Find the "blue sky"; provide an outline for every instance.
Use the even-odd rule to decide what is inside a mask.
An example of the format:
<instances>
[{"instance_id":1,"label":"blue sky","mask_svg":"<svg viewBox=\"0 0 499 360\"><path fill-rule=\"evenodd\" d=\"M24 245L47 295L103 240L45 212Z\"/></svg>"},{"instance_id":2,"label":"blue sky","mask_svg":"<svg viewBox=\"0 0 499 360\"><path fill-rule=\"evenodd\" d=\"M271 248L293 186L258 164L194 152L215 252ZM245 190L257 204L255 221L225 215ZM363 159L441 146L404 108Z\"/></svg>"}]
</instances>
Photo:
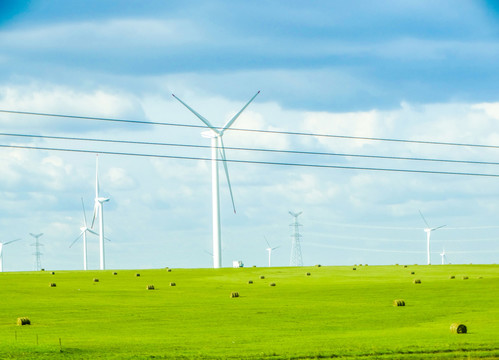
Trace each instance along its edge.
<instances>
[{"instance_id":1,"label":"blue sky","mask_svg":"<svg viewBox=\"0 0 499 360\"><path fill-rule=\"evenodd\" d=\"M499 96L498 92L499 26L497 6L487 1L415 1L316 1L311 4L295 1L188 1L71 1L10 1L0 6L0 109L118 118L199 125L199 121L170 96L175 93L216 125L222 125L259 89L261 93L233 126L240 128L496 145L499 138ZM499 253L498 192L495 178L288 167L235 163L229 166L238 215L233 215L225 182L221 182L222 206L223 266L237 259L248 265L266 265L265 237L278 248L273 254L274 265L289 265L291 245L288 210L302 211L304 264L425 263L425 236L419 208L432 225L448 225L432 235L432 261L439 264L443 247L451 263L496 263ZM101 155L101 190L112 199L105 207L107 242L107 268L187 267L211 267L211 179L209 162ZM29 270L34 268L30 233L44 232L43 266L50 269L81 269L81 243L69 248L82 223L80 197L84 197L89 218L93 204L94 155L7 148L0 149L0 241L24 238L4 248L4 270ZM440 146L227 132L225 146L342 153L484 161L497 162L496 149ZM130 125L0 114L1 132L209 145L198 129ZM498 166L454 164L228 151L228 158L260 161L293 162L362 167L380 167L499 174ZM102 145L0 136L0 144L75 148L96 151L124 151L209 158L209 149ZM90 239L90 268L98 267L97 239Z\"/></svg>"}]
</instances>

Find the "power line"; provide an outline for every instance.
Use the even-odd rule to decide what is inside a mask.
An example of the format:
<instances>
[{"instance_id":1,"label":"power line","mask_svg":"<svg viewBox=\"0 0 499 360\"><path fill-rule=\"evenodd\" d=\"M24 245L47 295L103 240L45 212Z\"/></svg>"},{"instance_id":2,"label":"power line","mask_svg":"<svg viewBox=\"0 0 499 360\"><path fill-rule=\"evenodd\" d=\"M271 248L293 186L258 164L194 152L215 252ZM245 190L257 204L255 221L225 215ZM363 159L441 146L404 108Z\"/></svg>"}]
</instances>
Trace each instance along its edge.
<instances>
[{"instance_id":1,"label":"power line","mask_svg":"<svg viewBox=\"0 0 499 360\"><path fill-rule=\"evenodd\" d=\"M217 158L216 161L224 161L234 163L240 163L264 165L292 166L301 167L332 169L354 170L373 171L408 173L430 174L437 175L471 176L484 177L499 177L499 174L481 173L457 172L436 171L430 170L403 169L368 167L345 166L337 165L310 164L302 163L280 162L228 159L222 160ZM111 155L132 156L142 157L163 158L174 159L193 160L212 161L211 158L185 156L150 154L126 152L118 152L95 150L88 150L64 148L59 148L32 146L12 145L4 145L0 144L0 148L12 148L38 150L83 153L95 153Z\"/></svg>"},{"instance_id":2,"label":"power line","mask_svg":"<svg viewBox=\"0 0 499 360\"><path fill-rule=\"evenodd\" d=\"M386 138L368 137L328 134L271 130L248 129L238 128L231 128L226 131L236 131L286 135L319 137L330 138L336 138L352 140L377 141L388 142L406 143L432 145L467 147L489 148L494 149L499 149L499 145L475 144L468 143L448 142L417 140ZM16 114L21 115L66 118L84 120L111 122L137 124L148 125L169 126L193 128L201 128L206 129L206 126L202 125L196 125L173 123L169 123L135 120L111 118L93 117L74 115L55 114L8 110L0 109L0 113Z\"/></svg>"},{"instance_id":3,"label":"power line","mask_svg":"<svg viewBox=\"0 0 499 360\"><path fill-rule=\"evenodd\" d=\"M433 158L407 157L403 157L379 155L353 154L345 153L316 152L310 151L271 149L257 148L235 147L224 147L225 150L245 151L277 153L300 155L327 156L350 157L391 160L415 161L428 162L436 162L481 165L499 165L499 162L478 161L468 160L443 159ZM188 144L143 141L104 139L75 137L55 136L11 133L0 133L1 136L32 138L75 141L108 143L134 145L164 146L175 147L200 148L212 148L208 145Z\"/></svg>"}]
</instances>

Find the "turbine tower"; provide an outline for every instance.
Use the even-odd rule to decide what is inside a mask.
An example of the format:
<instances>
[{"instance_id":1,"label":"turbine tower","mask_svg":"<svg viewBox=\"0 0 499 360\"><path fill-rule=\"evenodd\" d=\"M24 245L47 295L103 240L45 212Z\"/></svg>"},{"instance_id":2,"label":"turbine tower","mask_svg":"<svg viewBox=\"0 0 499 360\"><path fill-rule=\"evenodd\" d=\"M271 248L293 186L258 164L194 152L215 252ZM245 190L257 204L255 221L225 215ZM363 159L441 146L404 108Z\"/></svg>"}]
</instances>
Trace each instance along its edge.
<instances>
[{"instance_id":1,"label":"turbine tower","mask_svg":"<svg viewBox=\"0 0 499 360\"><path fill-rule=\"evenodd\" d=\"M103 203L107 202L111 199L99 196L99 191L98 168L98 156L97 154L96 163L96 192L93 218L92 222L91 229L93 229L94 225L97 215L99 216L99 237L100 259L100 270L104 270L105 268L104 240L104 226Z\"/></svg>"},{"instance_id":2,"label":"turbine tower","mask_svg":"<svg viewBox=\"0 0 499 360\"><path fill-rule=\"evenodd\" d=\"M272 251L280 247L281 246L273 247L273 249L267 240L265 236L264 238L268 246L268 248L266 249L268 252L268 267L271 267L271 255Z\"/></svg>"},{"instance_id":3,"label":"turbine tower","mask_svg":"<svg viewBox=\"0 0 499 360\"><path fill-rule=\"evenodd\" d=\"M432 229L424 217L421 211L419 209L419 212L423 220L427 227L425 228L424 229L427 235L427 265L429 265L431 264L430 255L430 242L431 232L446 226L446 225L439 226Z\"/></svg>"},{"instance_id":4,"label":"turbine tower","mask_svg":"<svg viewBox=\"0 0 499 360\"><path fill-rule=\"evenodd\" d=\"M440 253L440 254L442 262L442 265L444 265L446 261L446 257L445 250L444 248L442 253Z\"/></svg>"},{"instance_id":5,"label":"turbine tower","mask_svg":"<svg viewBox=\"0 0 499 360\"><path fill-rule=\"evenodd\" d=\"M83 198L81 199L83 211L83 216L84 226L80 227L80 231L81 231L78 237L73 241L69 247L71 248L80 238L83 238L83 258L84 270L87 270L87 241L86 236L87 232L98 236L99 234L94 231L88 227L86 219L85 207L84 206Z\"/></svg>"},{"instance_id":6,"label":"turbine tower","mask_svg":"<svg viewBox=\"0 0 499 360\"><path fill-rule=\"evenodd\" d=\"M216 128L205 118L173 94L171 95L176 99L204 123L210 129L202 133L202 137L211 138L211 149L212 183L212 187L213 239L213 268L220 268L222 265L222 260L221 245L222 241L221 234L220 211L219 180L219 169L218 164L221 160L223 164L233 207L234 213L236 213L226 160L225 151L223 143L223 136L225 132L235 121L239 116L260 92L259 90L238 113L233 117L221 128Z\"/></svg>"},{"instance_id":7,"label":"turbine tower","mask_svg":"<svg viewBox=\"0 0 499 360\"><path fill-rule=\"evenodd\" d=\"M7 245L16 241L22 240L20 239L16 239L14 240L8 241L4 243L1 243L0 241L0 272L3 272L3 246Z\"/></svg>"},{"instance_id":8,"label":"turbine tower","mask_svg":"<svg viewBox=\"0 0 499 360\"><path fill-rule=\"evenodd\" d=\"M289 214L294 216L293 223L289 225L293 228L292 241L292 248L291 253L290 266L303 266L302 256L301 251L300 240L301 236L299 232L299 226L303 226L298 223L298 216L302 214L302 212L296 213L289 211Z\"/></svg>"},{"instance_id":9,"label":"turbine tower","mask_svg":"<svg viewBox=\"0 0 499 360\"><path fill-rule=\"evenodd\" d=\"M32 254L36 256L35 269L36 271L40 271L42 267L41 266L41 260L40 258L42 254L40 251L40 246L43 246L43 244L39 243L39 239L43 234L44 233L36 234L30 233L31 236L35 238L35 243L31 244L31 246L35 246L35 252Z\"/></svg>"}]
</instances>

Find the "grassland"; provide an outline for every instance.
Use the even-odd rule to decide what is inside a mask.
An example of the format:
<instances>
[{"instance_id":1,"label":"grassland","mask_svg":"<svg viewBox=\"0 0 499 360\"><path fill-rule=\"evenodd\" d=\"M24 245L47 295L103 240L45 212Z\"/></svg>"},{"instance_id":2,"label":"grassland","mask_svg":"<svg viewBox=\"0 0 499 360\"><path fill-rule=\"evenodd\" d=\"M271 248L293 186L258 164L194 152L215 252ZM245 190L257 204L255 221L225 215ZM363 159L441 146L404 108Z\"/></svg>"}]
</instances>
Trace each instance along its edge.
<instances>
[{"instance_id":1,"label":"grassland","mask_svg":"<svg viewBox=\"0 0 499 360\"><path fill-rule=\"evenodd\" d=\"M403 266L392 266L320 267L286 268L194 269L125 270L83 271L0 273L0 358L47 359L139 359L146 358L261 359L353 358L370 359L410 359L499 358L499 265L485 265ZM454 321L467 325L468 333L459 335L450 333L449 328ZM31 325L17 326L16 319L24 315L31 320ZM393 307L393 299L405 299L406 307ZM236 290L240 296L236 298L229 297ZM422 284L414 284L413 279L420 279ZM146 290L151 283L156 290Z\"/></svg>"}]
</instances>

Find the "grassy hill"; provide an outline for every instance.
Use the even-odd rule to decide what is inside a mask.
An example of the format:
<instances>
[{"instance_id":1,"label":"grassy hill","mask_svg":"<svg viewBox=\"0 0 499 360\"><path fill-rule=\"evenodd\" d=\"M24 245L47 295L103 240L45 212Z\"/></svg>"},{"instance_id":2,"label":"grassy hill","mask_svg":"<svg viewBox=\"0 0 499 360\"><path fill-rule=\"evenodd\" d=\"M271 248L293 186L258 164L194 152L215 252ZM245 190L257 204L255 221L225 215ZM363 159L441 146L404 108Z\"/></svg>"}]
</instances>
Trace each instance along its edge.
<instances>
[{"instance_id":1,"label":"grassy hill","mask_svg":"<svg viewBox=\"0 0 499 360\"><path fill-rule=\"evenodd\" d=\"M0 273L0 358L74 359L208 358L258 359L347 358L385 359L458 358L499 358L499 265L470 265L402 266L389 266L324 267L275 268L122 270L90 271L73 271ZM468 334L453 334L448 329L453 322L466 324ZM31 320L31 325L17 326L16 319L24 315ZM393 299L405 299L405 307L393 307ZM238 292L240 297L230 298L231 292ZM420 279L422 284L414 284L413 279ZM155 290L147 290L147 285L154 285Z\"/></svg>"}]
</instances>

